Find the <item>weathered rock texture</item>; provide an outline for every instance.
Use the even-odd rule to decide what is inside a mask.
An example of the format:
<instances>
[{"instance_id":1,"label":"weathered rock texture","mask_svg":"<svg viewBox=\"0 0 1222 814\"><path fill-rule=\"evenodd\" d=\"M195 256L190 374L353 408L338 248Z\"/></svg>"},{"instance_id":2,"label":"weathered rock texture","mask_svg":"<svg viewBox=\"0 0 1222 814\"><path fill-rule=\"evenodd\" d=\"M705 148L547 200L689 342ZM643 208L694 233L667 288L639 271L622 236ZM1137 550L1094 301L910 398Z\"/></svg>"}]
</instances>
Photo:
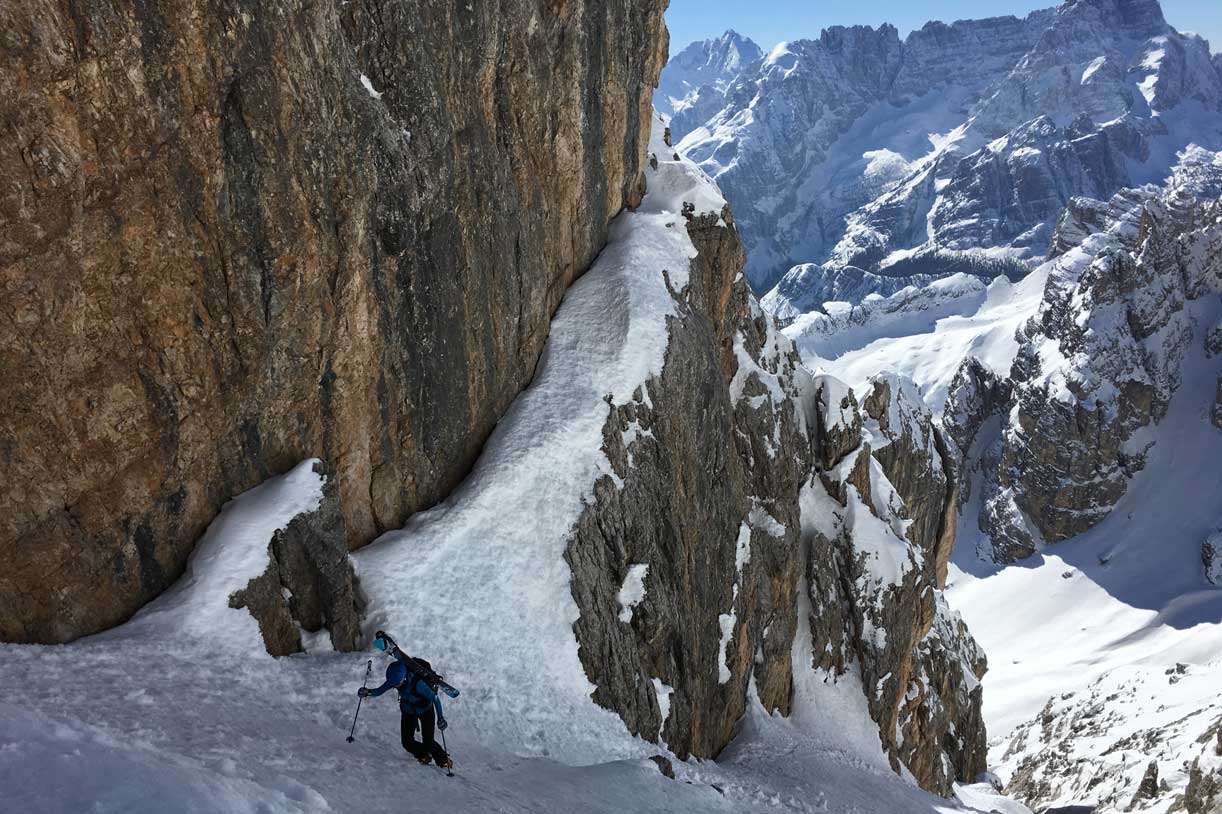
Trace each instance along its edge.
<instances>
[{"instance_id":1,"label":"weathered rock texture","mask_svg":"<svg viewBox=\"0 0 1222 814\"><path fill-rule=\"evenodd\" d=\"M325 627L334 650L353 650L360 635L360 599L345 543L344 526L333 478L327 477L321 504L315 512L298 515L284 528L275 533L268 546L269 564L265 572L229 598L230 607L248 609L258 622L267 652L276 657L303 651L302 632L319 634ZM323 474L321 464L315 464L315 470Z\"/></svg>"},{"instance_id":2,"label":"weathered rock texture","mask_svg":"<svg viewBox=\"0 0 1222 814\"><path fill-rule=\"evenodd\" d=\"M798 493L811 456L800 397L808 378L791 347L759 309L742 278L743 251L727 209L720 228L716 215L690 219L686 227L698 250L687 288L678 296L681 316L670 321L670 343L662 375L649 381L634 401L613 411L604 430L604 448L615 474L600 479L568 549L574 595L583 613L576 626L584 667L598 687L594 700L619 712L633 732L652 740L660 735L677 755L715 756L729 741L747 703L747 684L753 676L761 700L768 709L789 713L792 684L791 650L795 631L797 590L800 574ZM646 600L623 622L615 596L632 564L648 564ZM655 681L669 688L669 715L663 721Z\"/></svg>"},{"instance_id":3,"label":"weathered rock texture","mask_svg":"<svg viewBox=\"0 0 1222 814\"><path fill-rule=\"evenodd\" d=\"M872 454L904 501L903 516L913 522L907 527L907 536L934 564L937 588L945 587L948 563L955 544L957 512L958 477L945 440L912 382L890 373L873 378L871 391L862 402L863 411L872 424L872 434L883 441L872 448Z\"/></svg>"},{"instance_id":4,"label":"weathered rock texture","mask_svg":"<svg viewBox=\"0 0 1222 814\"><path fill-rule=\"evenodd\" d=\"M961 619L947 607L938 591L954 541L955 474L941 435L911 382L895 376L877 377L863 403L865 420L839 382L826 376L819 379L819 409L836 408L820 424L825 439L860 438L860 445L839 458L817 456L823 467L811 484L806 503L813 515L810 578L813 648L820 667L842 673L849 661L844 652L857 657L871 715L879 726L882 743L897 770L902 763L925 788L948 794L954 780L973 780L986 769L986 737L981 713L982 693L979 682L988 665Z\"/></svg>"},{"instance_id":5,"label":"weathered rock texture","mask_svg":"<svg viewBox=\"0 0 1222 814\"><path fill-rule=\"evenodd\" d=\"M847 385L826 377L811 379L791 345L758 306L741 275L744 254L729 210L688 220L687 229L698 251L669 327L670 342L662 374L643 385L630 403L610 410L602 445L611 470L599 480L568 546L573 595L581 612L575 629L595 702L616 711L635 734L664 742L679 755L715 756L730 740L746 705L751 681L764 707L788 714L795 670L822 670L830 680L861 680L894 768L908 767L924 787L946 795L955 779L973 779L984 767L985 743L979 682L985 660L963 625L940 600L938 571L953 544L954 479L939 451L940 436L909 383L887 379L870 395L867 421ZM809 592L813 664L792 664L801 589ZM644 597L629 610L619 606L620 587L644 566ZM892 486L871 445L886 451L880 456L907 494ZM895 575L878 566L878 558L906 563ZM876 550L878 527L887 529L886 551Z\"/></svg>"},{"instance_id":6,"label":"weathered rock texture","mask_svg":"<svg viewBox=\"0 0 1222 814\"><path fill-rule=\"evenodd\" d=\"M1222 531L1214 531L1202 542L1202 562L1207 580L1212 584L1222 587Z\"/></svg>"},{"instance_id":7,"label":"weathered rock texture","mask_svg":"<svg viewBox=\"0 0 1222 814\"><path fill-rule=\"evenodd\" d=\"M1188 814L1222 814L1222 771L1215 769L1212 772L1208 766L1202 767L1200 758L1194 760L1189 771L1189 781L1184 793L1173 805L1170 811L1175 812L1182 811Z\"/></svg>"},{"instance_id":8,"label":"weathered rock texture","mask_svg":"<svg viewBox=\"0 0 1222 814\"><path fill-rule=\"evenodd\" d=\"M346 544L354 548L443 496L464 476L497 419L531 376L561 294L603 246L609 218L640 199L650 96L666 51L662 0L452 2L312 4L290 0L161 0L143 4L21 1L0 8L0 345L5 386L0 401L0 640L59 642L118 623L180 574L194 542L225 499L311 456L332 467Z\"/></svg>"},{"instance_id":9,"label":"weathered rock texture","mask_svg":"<svg viewBox=\"0 0 1222 814\"><path fill-rule=\"evenodd\" d=\"M1119 193L1107 203L1077 200L1061 218L1055 243L1061 254L1052 260L1041 309L1018 333L1019 349L1008 380L999 381L970 359L958 373L949 396L944 424L960 455L971 455L983 489L979 523L992 541L992 557L1006 563L1086 531L1106 516L1126 490L1130 476L1143 467L1148 449L1134 442L1138 430L1162 419L1181 380L1182 363L1198 339L1192 303L1222 294L1222 212L1216 203L1219 167L1209 163L1175 176L1164 191L1151 187ZM987 433L980 432L992 415L1001 417Z\"/></svg>"}]
</instances>

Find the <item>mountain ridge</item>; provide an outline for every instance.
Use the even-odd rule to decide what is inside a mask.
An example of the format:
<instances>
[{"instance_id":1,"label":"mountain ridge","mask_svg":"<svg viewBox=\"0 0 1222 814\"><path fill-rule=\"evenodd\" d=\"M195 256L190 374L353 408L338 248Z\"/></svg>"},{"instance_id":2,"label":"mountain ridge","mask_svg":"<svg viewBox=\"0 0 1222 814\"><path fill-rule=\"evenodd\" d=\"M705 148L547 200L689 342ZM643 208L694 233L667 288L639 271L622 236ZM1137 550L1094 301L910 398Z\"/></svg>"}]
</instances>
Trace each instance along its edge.
<instances>
[{"instance_id":1,"label":"mountain ridge","mask_svg":"<svg viewBox=\"0 0 1222 814\"><path fill-rule=\"evenodd\" d=\"M1177 162L1176 152L1194 143L1213 149L1222 146L1222 75L1204 40L1169 27L1156 0L1076 0L1026 15L926 24L901 39L893 26L829 27L818 38L781 44L724 90L716 102L678 112L671 124L683 150L719 181L738 214L748 248L748 276L769 309L786 317L821 307L820 292L846 288L819 280L820 274L893 277L936 272L940 252L969 253L981 264L1003 264L1018 277L1045 254L1055 218L1073 194L1106 197L1125 186L1163 180ZM912 254L923 257L919 272L910 270ZM983 171L998 176L982 184L977 181ZM858 285L853 296L870 293Z\"/></svg>"}]
</instances>

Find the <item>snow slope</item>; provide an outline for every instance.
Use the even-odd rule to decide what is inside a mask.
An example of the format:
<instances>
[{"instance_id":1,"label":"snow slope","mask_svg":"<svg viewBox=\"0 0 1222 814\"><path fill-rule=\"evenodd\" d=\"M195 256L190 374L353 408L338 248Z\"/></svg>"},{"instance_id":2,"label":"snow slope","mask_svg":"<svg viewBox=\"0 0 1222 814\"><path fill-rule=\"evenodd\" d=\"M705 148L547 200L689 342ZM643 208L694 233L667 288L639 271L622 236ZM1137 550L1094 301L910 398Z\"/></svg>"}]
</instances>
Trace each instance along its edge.
<instances>
[{"instance_id":1,"label":"snow slope","mask_svg":"<svg viewBox=\"0 0 1222 814\"><path fill-rule=\"evenodd\" d=\"M1222 523L1222 479L1216 476L1222 455L1222 433L1210 424L1207 413L1219 371L1218 359L1206 359L1199 348L1187 359L1182 388L1173 396L1170 411L1148 436L1155 442L1145 469L1136 475L1112 514L1090 531L1016 565L1002 568L982 564L974 555L982 537L969 508L964 511L947 590L948 601L960 611L991 659L985 682L985 714L991 737L991 762L1004 779L1011 780L1022 761L1049 749L1050 742L1031 736L1031 723L1050 699L1068 707L1081 701L1063 697L1099 695L1092 685L1109 686L1137 677L1141 682L1167 682L1166 671L1184 663L1200 678L1195 697L1180 702L1181 716L1168 716L1170 698L1161 690L1151 699L1107 708L1111 720L1096 736L1109 745L1121 741L1128 729L1161 728L1190 711L1213 709L1211 720L1222 715L1216 691L1222 684L1222 590L1207 584L1200 558L1200 543ZM1131 795L1154 752L1139 742L1105 760L1045 802L1103 802L1111 795ZM1173 744L1161 753L1165 764L1179 767L1187 754ZM1073 750L1089 756L1101 753L1098 740L1074 742ZM1190 742L1203 733L1203 726L1183 733ZM1091 778L1107 778L1088 787Z\"/></svg>"},{"instance_id":2,"label":"snow slope","mask_svg":"<svg viewBox=\"0 0 1222 814\"><path fill-rule=\"evenodd\" d=\"M1036 312L1042 299L1048 269L1040 269L1015 284L1002 276L987 284L966 275L957 275L919 289L908 288L887 298L871 297L855 307L845 303L827 303L828 313L813 312L799 316L785 329L808 365L839 377L860 393L867 392L869 379L881 371L896 372L912 380L922 389L927 405L940 416L953 377L965 357L974 356L999 375L1008 375L1017 347L1015 330Z\"/></svg>"},{"instance_id":3,"label":"snow slope","mask_svg":"<svg viewBox=\"0 0 1222 814\"><path fill-rule=\"evenodd\" d=\"M1219 360L1206 359L1198 348L1187 362L1183 384L1173 397L1169 414L1147 436L1155 442L1145 469L1136 475L1114 511L1094 529L1012 567L986 566L977 561L975 516L964 510L947 598L960 611L992 659L986 682L986 713L992 738L1003 738L1020 722L1034 715L1053 694L1080 689L1108 671L1124 665L1168 666L1177 663L1206 664L1222 653L1222 590L1208 586L1200 559L1200 544L1222 521L1216 510L1222 505L1222 479L1208 476L1222 459L1222 434L1209 423L1205 408L1212 403ZM1023 608L1023 623L1015 626L1012 616L1014 607Z\"/></svg>"},{"instance_id":4,"label":"snow slope","mask_svg":"<svg viewBox=\"0 0 1222 814\"><path fill-rule=\"evenodd\" d=\"M666 317L677 316L663 273L678 291L685 287L689 261L696 253L685 229L671 227L683 202L667 199L673 189L682 198L680 178L668 178L676 162L661 162L650 178L652 187L641 207L614 221L609 244L590 270L570 288L552 324L549 339L532 383L499 422L472 474L447 500L434 509L414 515L402 531L389 534L355 554L358 576L371 601L365 613L369 632L379 628L403 632L398 637L447 666L447 675L457 687L476 687L472 706L492 714L467 723L491 738L493 725L514 727L506 734L524 750L587 762L629 756L617 737L624 727L616 714L593 707L588 699L594 688L583 672L572 627L580 614L569 587L570 570L564 556L567 540L599 475L612 470L601 448L609 402L622 405L652 375L661 375L668 339ZM517 689L527 674L535 691L528 696ZM545 727L555 716L570 723L563 727ZM663 177L674 186L653 183ZM496 709L483 705L495 697ZM544 709L535 694L548 699Z\"/></svg>"},{"instance_id":5,"label":"snow slope","mask_svg":"<svg viewBox=\"0 0 1222 814\"><path fill-rule=\"evenodd\" d=\"M754 705L737 741L719 762L676 763L677 781L665 779L651 761L635 758L577 766L567 755L528 757L510 727L485 742L466 724L471 715L496 703L469 693L450 703L448 744L458 763L455 779L408 761L398 743L398 716L387 698L364 704L353 744L346 743L366 655L332 654L272 659L266 655L199 648L152 637L146 640L94 641L59 647L0 645L0 787L4 811L44 814L83 811L159 814L165 812L296 814L303 812L402 812L407 804L413 810L459 812L763 812L767 811L896 812L949 812L963 809L915 789L892 773L878 748L859 686L813 682L798 698L803 719L771 718ZM571 723L557 715L547 725L559 729Z\"/></svg>"},{"instance_id":6,"label":"snow slope","mask_svg":"<svg viewBox=\"0 0 1222 814\"><path fill-rule=\"evenodd\" d=\"M718 761L679 763L672 782L648 759L659 747L631 736L615 714L594 705L578 657L564 543L595 477L608 470L599 435L609 408L662 367L673 300L665 287L683 288L693 247L684 229L673 227L683 202L695 200L700 211L721 211L714 184L685 162L661 162L652 174L645 204L615 221L607 248L561 302L535 380L501 421L469 478L447 501L355 555L368 605L367 632L385 626L411 651L426 655L463 694L447 703L448 745L459 764L456 778L411 763L400 748L395 704L384 697L364 704L354 744L345 743L368 654L319 653L274 659L266 655L247 611L228 607L229 592L266 567L266 547L275 530L318 505L322 485L310 460L227 504L193 555L184 582L119 629L62 647L0 645L0 785L6 807L35 814L71 811L307 812L350 811L542 812L705 811L943 812L966 809L926 794L890 770L856 673L833 680L809 670L799 671L792 719L773 718L753 703L736 741ZM800 630L794 662L811 664L809 630ZM372 682L377 683L386 661L375 655Z\"/></svg>"}]
</instances>

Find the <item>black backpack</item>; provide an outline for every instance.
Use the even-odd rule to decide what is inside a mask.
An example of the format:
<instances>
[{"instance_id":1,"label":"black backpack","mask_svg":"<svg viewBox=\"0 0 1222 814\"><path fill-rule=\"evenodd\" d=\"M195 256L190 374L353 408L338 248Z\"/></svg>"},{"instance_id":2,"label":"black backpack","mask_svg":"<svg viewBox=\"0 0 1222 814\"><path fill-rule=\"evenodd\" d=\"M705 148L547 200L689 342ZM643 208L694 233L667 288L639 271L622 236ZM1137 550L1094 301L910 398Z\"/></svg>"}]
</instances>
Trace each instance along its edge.
<instances>
[{"instance_id":1,"label":"black backpack","mask_svg":"<svg viewBox=\"0 0 1222 814\"><path fill-rule=\"evenodd\" d=\"M436 672L428 661L423 659L409 656L401 650L390 636L382 631L378 631L375 638L383 638L388 646L388 652L405 665L409 672L409 677L414 674L418 680L422 680L436 693L440 691L453 698L458 696L458 691L443 680L445 678ZM397 689L401 689L408 683L406 679Z\"/></svg>"},{"instance_id":2,"label":"black backpack","mask_svg":"<svg viewBox=\"0 0 1222 814\"><path fill-rule=\"evenodd\" d=\"M443 677L434 671L429 662L423 659L408 656L396 647L393 652L396 658L403 662L408 669L409 675L402 686L406 685L413 675L419 680L423 680L435 693L445 683Z\"/></svg>"}]
</instances>

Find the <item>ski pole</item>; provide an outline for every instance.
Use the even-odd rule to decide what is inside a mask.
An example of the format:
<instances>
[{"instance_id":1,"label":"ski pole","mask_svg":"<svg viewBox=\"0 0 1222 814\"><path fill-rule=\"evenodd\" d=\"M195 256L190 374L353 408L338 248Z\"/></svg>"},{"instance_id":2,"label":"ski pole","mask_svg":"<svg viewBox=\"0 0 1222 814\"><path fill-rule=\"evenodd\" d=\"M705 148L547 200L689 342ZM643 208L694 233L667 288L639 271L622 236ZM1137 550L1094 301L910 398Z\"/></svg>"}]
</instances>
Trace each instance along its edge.
<instances>
[{"instance_id":1,"label":"ski pole","mask_svg":"<svg viewBox=\"0 0 1222 814\"><path fill-rule=\"evenodd\" d=\"M452 758L449 753L447 744L446 743L445 730L439 728L441 735L443 743L443 751L445 751L448 758L450 758L452 763ZM454 776L452 769L446 769L447 776Z\"/></svg>"},{"instance_id":2,"label":"ski pole","mask_svg":"<svg viewBox=\"0 0 1222 814\"><path fill-rule=\"evenodd\" d=\"M352 743L354 740L355 727L359 716L359 712L364 699L363 694L359 699L350 734L346 739L348 743ZM367 669L362 684L362 689L366 688L368 679L372 668L372 660L367 660Z\"/></svg>"}]
</instances>

